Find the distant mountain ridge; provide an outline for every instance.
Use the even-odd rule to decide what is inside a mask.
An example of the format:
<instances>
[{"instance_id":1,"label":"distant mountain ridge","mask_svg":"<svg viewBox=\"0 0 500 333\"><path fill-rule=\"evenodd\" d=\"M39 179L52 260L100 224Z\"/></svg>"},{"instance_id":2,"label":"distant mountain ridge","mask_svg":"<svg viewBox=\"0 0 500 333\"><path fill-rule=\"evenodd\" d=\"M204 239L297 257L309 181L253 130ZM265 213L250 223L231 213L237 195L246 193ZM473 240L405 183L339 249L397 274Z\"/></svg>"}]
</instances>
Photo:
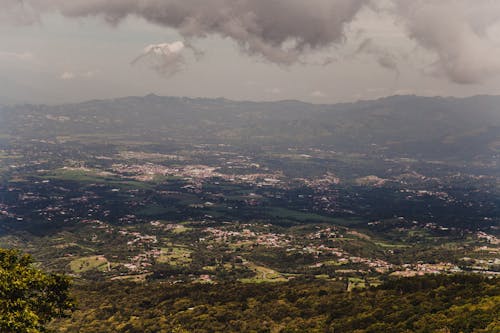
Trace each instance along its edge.
<instances>
[{"instance_id":1,"label":"distant mountain ridge","mask_svg":"<svg viewBox=\"0 0 500 333\"><path fill-rule=\"evenodd\" d=\"M54 106L38 105L4 106L0 108L0 131L13 137L34 138L52 138L65 136L96 135L107 140L119 137L141 138L152 142L170 140L186 143L222 143L245 147L273 146L282 147L319 147L348 152L375 153L421 158L472 159L480 157L494 157L500 154L500 96L477 96L465 98L402 96L385 97L377 100L327 105L311 104L298 101L256 102L201 98L167 97L149 95L142 97L128 97Z\"/></svg>"}]
</instances>

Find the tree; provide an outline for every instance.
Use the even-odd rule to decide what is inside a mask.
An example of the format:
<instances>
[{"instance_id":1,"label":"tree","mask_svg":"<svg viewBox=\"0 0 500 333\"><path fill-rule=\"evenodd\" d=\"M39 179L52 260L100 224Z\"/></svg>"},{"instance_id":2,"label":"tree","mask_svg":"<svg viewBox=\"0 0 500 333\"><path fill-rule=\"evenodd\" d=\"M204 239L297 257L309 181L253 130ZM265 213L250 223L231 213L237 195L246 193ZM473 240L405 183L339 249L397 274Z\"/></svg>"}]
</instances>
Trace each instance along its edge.
<instances>
[{"instance_id":1,"label":"tree","mask_svg":"<svg viewBox=\"0 0 500 333\"><path fill-rule=\"evenodd\" d=\"M46 273L34 266L32 256L20 254L17 250L0 249L0 332L11 333L31 333L46 332L45 325L49 323L53 318L66 316L74 307L72 300L69 295L70 280L67 276Z\"/></svg>"}]
</instances>

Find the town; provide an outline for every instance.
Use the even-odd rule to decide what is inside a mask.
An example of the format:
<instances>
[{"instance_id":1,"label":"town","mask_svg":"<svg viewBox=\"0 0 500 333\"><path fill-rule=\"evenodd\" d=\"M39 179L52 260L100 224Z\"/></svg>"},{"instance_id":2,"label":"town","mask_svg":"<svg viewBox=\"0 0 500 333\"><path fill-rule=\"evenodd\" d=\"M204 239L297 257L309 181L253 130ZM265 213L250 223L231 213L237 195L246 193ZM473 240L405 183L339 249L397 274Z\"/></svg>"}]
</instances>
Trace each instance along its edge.
<instances>
[{"instance_id":1,"label":"town","mask_svg":"<svg viewBox=\"0 0 500 333\"><path fill-rule=\"evenodd\" d=\"M387 169L377 176L368 173L352 177L340 169L295 176L293 170L277 167L282 161L345 158L341 153L316 149L307 150L291 149L272 158L232 152L229 146L197 146L170 154L126 150L111 154L85 152L70 158L62 156L43 140L26 146L1 150L4 178L1 189L0 214L1 246L24 246L45 266L84 279L132 280L159 279L176 283L180 281L214 283L227 280L281 282L305 275L330 280L349 279L349 288L377 285L386 276L409 276L471 271L492 276L499 273L497 216L486 186L496 180L493 176L468 174L450 169L445 177L425 173L426 165L413 161L384 159ZM458 179L484 184L474 192L462 193L449 185ZM469 217L467 226L456 224L452 211L467 206ZM404 202L400 213L382 200L384 196ZM36 154L24 151L41 147L45 155L27 160L22 157ZM422 209L422 201L427 202L428 211L412 211L412 206Z\"/></svg>"}]
</instances>

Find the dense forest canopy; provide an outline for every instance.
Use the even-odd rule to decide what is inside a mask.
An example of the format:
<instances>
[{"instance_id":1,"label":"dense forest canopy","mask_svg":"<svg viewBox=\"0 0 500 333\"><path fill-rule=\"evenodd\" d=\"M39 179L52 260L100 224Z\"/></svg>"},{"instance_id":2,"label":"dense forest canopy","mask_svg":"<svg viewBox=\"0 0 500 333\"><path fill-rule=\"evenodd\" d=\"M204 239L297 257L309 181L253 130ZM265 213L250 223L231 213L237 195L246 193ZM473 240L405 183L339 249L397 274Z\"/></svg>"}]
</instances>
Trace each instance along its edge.
<instances>
[{"instance_id":1,"label":"dense forest canopy","mask_svg":"<svg viewBox=\"0 0 500 333\"><path fill-rule=\"evenodd\" d=\"M343 281L331 282L314 279L299 279L287 283L273 284L204 284L168 285L160 283L138 284L119 282L107 282L94 285L78 286L74 291L80 303L79 309L72 318L58 321L52 326L60 332L192 332L200 333L219 332L376 332L384 333L393 332L473 332L492 333L497 332L500 324L500 279L471 275L446 276L442 275L389 280L379 287L347 292Z\"/></svg>"}]
</instances>

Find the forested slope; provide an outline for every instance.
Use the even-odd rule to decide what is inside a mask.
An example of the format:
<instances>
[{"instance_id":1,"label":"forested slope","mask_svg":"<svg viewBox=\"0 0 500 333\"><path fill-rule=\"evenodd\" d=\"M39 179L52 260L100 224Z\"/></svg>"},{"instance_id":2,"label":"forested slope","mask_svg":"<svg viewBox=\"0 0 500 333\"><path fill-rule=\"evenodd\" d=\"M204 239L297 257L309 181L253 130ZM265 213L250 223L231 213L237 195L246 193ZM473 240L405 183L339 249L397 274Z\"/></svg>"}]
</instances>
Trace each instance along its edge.
<instances>
[{"instance_id":1,"label":"forested slope","mask_svg":"<svg viewBox=\"0 0 500 333\"><path fill-rule=\"evenodd\" d=\"M457 275L453 276L428 276L386 281L382 286L376 288L346 292L343 281L331 282L303 279L283 284L242 284L212 285L200 284L180 285L146 284L140 285L114 282L97 285L78 286L74 291L79 301L79 309L72 318L55 323L53 327L60 332L287 332L487 332L500 332L500 280L476 276Z\"/></svg>"}]
</instances>

